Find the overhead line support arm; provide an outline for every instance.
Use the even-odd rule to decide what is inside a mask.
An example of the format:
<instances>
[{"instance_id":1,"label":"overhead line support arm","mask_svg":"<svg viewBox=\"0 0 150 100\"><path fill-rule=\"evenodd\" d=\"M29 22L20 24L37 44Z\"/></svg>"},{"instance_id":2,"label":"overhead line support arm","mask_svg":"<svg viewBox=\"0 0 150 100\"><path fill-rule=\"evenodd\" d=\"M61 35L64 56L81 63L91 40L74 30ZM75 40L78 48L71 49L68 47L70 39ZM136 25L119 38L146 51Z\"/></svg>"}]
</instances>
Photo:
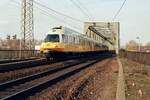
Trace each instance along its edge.
<instances>
[{"instance_id":1,"label":"overhead line support arm","mask_svg":"<svg viewBox=\"0 0 150 100\"><path fill-rule=\"evenodd\" d=\"M113 45L115 43L113 43L107 38L99 32L92 26L89 26L88 29L93 32L100 36L101 37L108 42Z\"/></svg>"}]
</instances>

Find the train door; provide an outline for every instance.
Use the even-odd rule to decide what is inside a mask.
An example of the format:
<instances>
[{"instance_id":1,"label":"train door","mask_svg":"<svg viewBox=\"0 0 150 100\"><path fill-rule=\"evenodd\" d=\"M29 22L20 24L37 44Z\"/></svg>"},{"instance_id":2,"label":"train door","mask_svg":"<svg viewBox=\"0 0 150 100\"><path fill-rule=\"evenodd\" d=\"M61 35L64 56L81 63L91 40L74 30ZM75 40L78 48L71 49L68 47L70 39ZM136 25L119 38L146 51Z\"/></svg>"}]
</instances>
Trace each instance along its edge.
<instances>
[{"instance_id":1,"label":"train door","mask_svg":"<svg viewBox=\"0 0 150 100\"><path fill-rule=\"evenodd\" d=\"M63 43L63 34L59 34L60 39L60 43Z\"/></svg>"}]
</instances>

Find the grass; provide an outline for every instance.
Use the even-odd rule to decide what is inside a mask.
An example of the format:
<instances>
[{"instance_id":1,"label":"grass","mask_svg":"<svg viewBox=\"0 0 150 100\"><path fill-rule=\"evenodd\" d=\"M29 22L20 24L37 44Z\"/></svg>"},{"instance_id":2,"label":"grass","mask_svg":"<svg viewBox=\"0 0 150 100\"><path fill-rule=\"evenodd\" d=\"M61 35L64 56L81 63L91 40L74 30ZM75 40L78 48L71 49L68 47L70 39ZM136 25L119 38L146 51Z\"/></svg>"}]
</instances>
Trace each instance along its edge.
<instances>
[{"instance_id":1,"label":"grass","mask_svg":"<svg viewBox=\"0 0 150 100\"><path fill-rule=\"evenodd\" d=\"M150 66L145 66L147 65L140 64L136 62L135 62L125 59L122 58L121 61L123 65L124 73L125 77L126 91L126 99L129 100L150 100Z\"/></svg>"}]
</instances>

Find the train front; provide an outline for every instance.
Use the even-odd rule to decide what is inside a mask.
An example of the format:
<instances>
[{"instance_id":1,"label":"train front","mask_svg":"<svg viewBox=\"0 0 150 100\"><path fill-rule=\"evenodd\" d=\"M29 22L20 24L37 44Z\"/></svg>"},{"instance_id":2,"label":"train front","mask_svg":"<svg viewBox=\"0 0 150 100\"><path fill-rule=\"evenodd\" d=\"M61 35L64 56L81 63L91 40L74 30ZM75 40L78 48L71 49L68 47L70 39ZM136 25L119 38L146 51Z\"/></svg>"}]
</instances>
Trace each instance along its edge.
<instances>
[{"instance_id":1,"label":"train front","mask_svg":"<svg viewBox=\"0 0 150 100\"><path fill-rule=\"evenodd\" d=\"M61 46L61 34L58 32L49 32L46 36L42 44L41 45L40 50L43 55L44 53L44 55L47 59L52 58L54 58L58 56L61 51L62 53L63 49Z\"/></svg>"}]
</instances>

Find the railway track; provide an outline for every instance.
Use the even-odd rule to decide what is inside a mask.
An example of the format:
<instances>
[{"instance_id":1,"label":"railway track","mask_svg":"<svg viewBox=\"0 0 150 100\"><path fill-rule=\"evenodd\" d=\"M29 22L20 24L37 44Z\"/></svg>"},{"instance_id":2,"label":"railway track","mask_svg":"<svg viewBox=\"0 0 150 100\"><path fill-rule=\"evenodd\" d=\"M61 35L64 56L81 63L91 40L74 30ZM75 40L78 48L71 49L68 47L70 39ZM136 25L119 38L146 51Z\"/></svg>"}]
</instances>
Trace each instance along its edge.
<instances>
[{"instance_id":1,"label":"railway track","mask_svg":"<svg viewBox=\"0 0 150 100\"><path fill-rule=\"evenodd\" d=\"M53 59L49 61L48 61L45 59L44 58L34 59L23 60L15 62L4 63L0 64L0 73L3 73L16 70L22 69L30 67L31 68L32 67L41 66L39 65L44 65L52 63L55 63L59 61L63 61L71 59L78 59L79 57L70 57L72 58L67 57L69 58L61 59ZM112 56L112 52L104 52L99 55L101 56L108 56L106 57L111 56ZM79 58L87 58L85 57L81 57Z\"/></svg>"},{"instance_id":2,"label":"railway track","mask_svg":"<svg viewBox=\"0 0 150 100\"><path fill-rule=\"evenodd\" d=\"M70 60L60 61L59 61L55 63L51 63L44 65L40 65L33 67L30 68L29 65L27 68L16 70L3 73L0 73L0 84L5 82L17 79L22 77L29 76L33 74L49 70L50 69L59 68L61 66L67 65L72 63L79 62L79 60L73 59L68 59Z\"/></svg>"},{"instance_id":3,"label":"railway track","mask_svg":"<svg viewBox=\"0 0 150 100\"><path fill-rule=\"evenodd\" d=\"M16 62L25 61L38 59L40 58L37 58L33 57L35 58L30 58L22 59L18 59L6 60L0 60L0 64L11 63Z\"/></svg>"},{"instance_id":4,"label":"railway track","mask_svg":"<svg viewBox=\"0 0 150 100\"><path fill-rule=\"evenodd\" d=\"M25 61L27 60L23 61L16 62L6 63L0 64L0 73L3 73L11 71L18 70L22 69L35 67L39 66L44 65L55 63L57 63L61 61L69 60L69 58L65 59L56 60L52 60L48 61L44 58L38 58L40 59L29 60ZM73 57L72 59L74 59Z\"/></svg>"},{"instance_id":5,"label":"railway track","mask_svg":"<svg viewBox=\"0 0 150 100\"><path fill-rule=\"evenodd\" d=\"M85 59L79 60L79 62L76 62L68 64L63 66L55 67L51 68L46 71L45 71L28 76L24 77L9 81L5 83L0 84L0 99L5 100L19 99L26 98L30 96L35 94L35 93L39 92L44 89L64 79L73 75L86 68L91 66L91 65L96 63L97 62L101 59L103 59L105 59L100 57L100 59L94 57L95 58Z\"/></svg>"},{"instance_id":6,"label":"railway track","mask_svg":"<svg viewBox=\"0 0 150 100\"><path fill-rule=\"evenodd\" d=\"M8 63L0 64L0 73L2 73L15 70L26 68L28 68L30 64L30 67L34 67L40 65L42 65L50 63L51 62L47 62L46 59L35 59L33 60L29 60L25 61L27 60L23 61L15 62Z\"/></svg>"}]
</instances>

